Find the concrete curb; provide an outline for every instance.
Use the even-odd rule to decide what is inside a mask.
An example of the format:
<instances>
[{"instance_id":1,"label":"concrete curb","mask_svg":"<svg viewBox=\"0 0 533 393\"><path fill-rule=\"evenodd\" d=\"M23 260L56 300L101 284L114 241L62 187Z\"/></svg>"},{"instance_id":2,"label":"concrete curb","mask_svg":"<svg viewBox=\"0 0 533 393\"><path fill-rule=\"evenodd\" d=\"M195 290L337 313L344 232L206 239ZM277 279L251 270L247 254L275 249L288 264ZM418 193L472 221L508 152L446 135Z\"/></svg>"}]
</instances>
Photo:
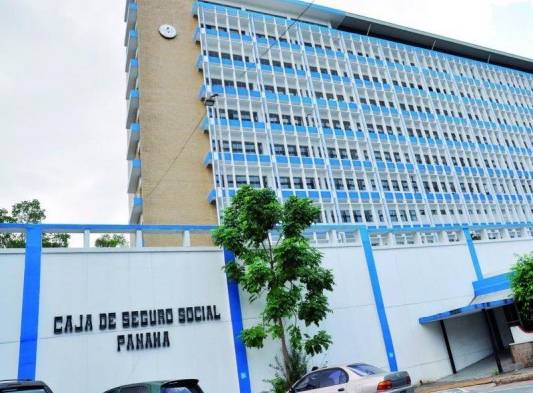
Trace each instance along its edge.
<instances>
[{"instance_id":1,"label":"concrete curb","mask_svg":"<svg viewBox=\"0 0 533 393\"><path fill-rule=\"evenodd\" d=\"M481 378L447 383L437 383L420 386L416 388L415 393L432 393L450 389L467 387L479 385L491 384L500 385L533 380L533 370L532 372L524 373L512 374Z\"/></svg>"}]
</instances>

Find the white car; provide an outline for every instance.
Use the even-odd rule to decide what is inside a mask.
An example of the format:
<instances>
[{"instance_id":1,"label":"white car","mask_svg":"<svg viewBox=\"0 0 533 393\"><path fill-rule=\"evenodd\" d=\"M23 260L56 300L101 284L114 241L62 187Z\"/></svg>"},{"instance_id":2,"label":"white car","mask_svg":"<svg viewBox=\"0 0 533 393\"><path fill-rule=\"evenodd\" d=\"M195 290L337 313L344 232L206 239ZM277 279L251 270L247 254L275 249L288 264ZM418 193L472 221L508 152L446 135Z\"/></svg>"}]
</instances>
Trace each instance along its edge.
<instances>
[{"instance_id":1,"label":"white car","mask_svg":"<svg viewBox=\"0 0 533 393\"><path fill-rule=\"evenodd\" d=\"M374 393L378 392L391 393L414 393L414 387L411 383L410 375L405 371L395 372L389 372L364 363L354 363L347 365L317 369L305 375L291 387L290 393L304 392L313 393L335 393L339 392L352 393Z\"/></svg>"}]
</instances>

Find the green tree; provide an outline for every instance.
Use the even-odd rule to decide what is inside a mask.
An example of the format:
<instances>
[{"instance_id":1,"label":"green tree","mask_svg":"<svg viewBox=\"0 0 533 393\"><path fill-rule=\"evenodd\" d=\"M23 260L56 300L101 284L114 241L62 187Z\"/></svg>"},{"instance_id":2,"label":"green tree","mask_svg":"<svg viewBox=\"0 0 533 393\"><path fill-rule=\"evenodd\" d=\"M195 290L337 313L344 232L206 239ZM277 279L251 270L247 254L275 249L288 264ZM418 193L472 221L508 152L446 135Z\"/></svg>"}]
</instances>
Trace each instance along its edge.
<instances>
[{"instance_id":1,"label":"green tree","mask_svg":"<svg viewBox=\"0 0 533 393\"><path fill-rule=\"evenodd\" d=\"M318 326L330 311L325 291L333 290L334 280L332 272L321 266L322 254L311 246L303 233L320 216L320 208L313 205L311 199L290 197L281 205L272 189L255 189L249 186L243 186L238 191L232 201L231 205L224 210L222 223L213 233L214 243L233 252L236 257L235 261L227 264L224 269L229 277L239 283L250 296L249 301L253 302L261 298L265 302L259 323L242 331L241 339L247 347L262 348L266 339L271 338L280 342L282 359L281 366L287 384L291 384L302 372L294 373L294 357L302 357L302 353L308 355L315 355L327 349L332 342L330 335L323 330L318 330L312 333L302 327ZM273 244L269 235L274 231L280 238ZM275 391L281 389L272 383Z\"/></svg>"},{"instance_id":2,"label":"green tree","mask_svg":"<svg viewBox=\"0 0 533 393\"><path fill-rule=\"evenodd\" d=\"M113 248L126 246L127 242L126 238L121 234L115 234L111 235L109 234L105 234L96 239L95 244L96 247L100 247L104 248L109 247Z\"/></svg>"},{"instance_id":3,"label":"green tree","mask_svg":"<svg viewBox=\"0 0 533 393\"><path fill-rule=\"evenodd\" d=\"M0 223L13 223L36 224L40 223L46 219L45 209L41 208L39 200L35 199L29 201L22 201L13 205L10 212L6 209L0 209ZM70 238L70 234L54 233L45 233L42 238L42 246L48 248L68 247L68 243ZM0 248L24 248L26 243L24 234L10 233L0 234Z\"/></svg>"},{"instance_id":4,"label":"green tree","mask_svg":"<svg viewBox=\"0 0 533 393\"><path fill-rule=\"evenodd\" d=\"M533 252L520 257L517 262L512 268L510 277L514 300L519 311L522 323L528 327L533 327Z\"/></svg>"}]
</instances>

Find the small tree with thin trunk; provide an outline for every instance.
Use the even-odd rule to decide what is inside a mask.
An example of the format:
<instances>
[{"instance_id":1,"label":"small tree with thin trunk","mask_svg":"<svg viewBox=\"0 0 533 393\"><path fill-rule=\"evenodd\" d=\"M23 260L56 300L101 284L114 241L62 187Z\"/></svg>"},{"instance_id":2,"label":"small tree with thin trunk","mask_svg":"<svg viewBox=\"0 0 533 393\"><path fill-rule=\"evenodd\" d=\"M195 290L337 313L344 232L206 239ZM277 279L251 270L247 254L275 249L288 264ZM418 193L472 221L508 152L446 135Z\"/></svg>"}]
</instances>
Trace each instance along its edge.
<instances>
[{"instance_id":1,"label":"small tree with thin trunk","mask_svg":"<svg viewBox=\"0 0 533 393\"><path fill-rule=\"evenodd\" d=\"M511 277L510 277L514 300L517 306L523 326L528 329L533 329L533 252L520 257L515 265L511 268Z\"/></svg>"},{"instance_id":2,"label":"small tree with thin trunk","mask_svg":"<svg viewBox=\"0 0 533 393\"><path fill-rule=\"evenodd\" d=\"M331 291L334 284L333 273L321 265L322 254L310 245L303 232L320 216L320 209L312 204L311 199L291 197L281 204L272 189L255 189L249 186L243 186L238 190L230 206L224 210L222 224L212 233L215 244L232 251L237 259L225 266L225 271L230 278L238 282L249 295L250 303L260 299L264 302L260 320L257 324L242 331L241 339L247 347L262 348L267 337L279 341L281 352L281 370L285 380L271 380L274 390L279 391L290 386L301 373L294 373L295 357L305 360L305 355L315 355L327 349L331 343L331 337L326 331L317 329L330 310L325 291ZM279 239L274 244L269 235L275 232ZM313 329L305 329L312 325L317 326Z\"/></svg>"}]
</instances>

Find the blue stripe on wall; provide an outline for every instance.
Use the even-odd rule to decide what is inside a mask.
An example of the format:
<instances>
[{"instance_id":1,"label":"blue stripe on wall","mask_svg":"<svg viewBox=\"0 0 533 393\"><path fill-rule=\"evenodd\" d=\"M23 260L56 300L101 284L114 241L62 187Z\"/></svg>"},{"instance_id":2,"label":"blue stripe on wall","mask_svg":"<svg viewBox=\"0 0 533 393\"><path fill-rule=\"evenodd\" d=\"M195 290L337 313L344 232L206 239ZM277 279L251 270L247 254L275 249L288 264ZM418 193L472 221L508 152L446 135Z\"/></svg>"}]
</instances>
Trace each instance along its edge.
<instances>
[{"instance_id":1,"label":"blue stripe on wall","mask_svg":"<svg viewBox=\"0 0 533 393\"><path fill-rule=\"evenodd\" d=\"M24 276L22 305L20 339L19 353L18 376L19 379L35 379L36 369L37 344L38 332L39 308L40 286L41 258L41 227L29 227L26 232L26 246Z\"/></svg>"},{"instance_id":2,"label":"blue stripe on wall","mask_svg":"<svg viewBox=\"0 0 533 393\"><path fill-rule=\"evenodd\" d=\"M388 360L390 371L397 371L398 369L394 347L385 309L378 276L371 243L367 228L362 225L359 230L367 264L367 266L378 315L379 319Z\"/></svg>"},{"instance_id":3,"label":"blue stripe on wall","mask_svg":"<svg viewBox=\"0 0 533 393\"><path fill-rule=\"evenodd\" d=\"M233 336L239 385L240 393L251 393L251 388L249 376L249 370L246 349L240 338L240 334L243 329L243 323L238 284L232 280L228 280L227 284L230 310ZM224 260L226 264L232 262L235 258L233 253L227 250L224 250Z\"/></svg>"},{"instance_id":4,"label":"blue stripe on wall","mask_svg":"<svg viewBox=\"0 0 533 393\"><path fill-rule=\"evenodd\" d=\"M477 279L478 280L482 280L483 276L479 261L471 235L470 230L467 228L463 228L463 230L466 242L471 258Z\"/></svg>"}]
</instances>

